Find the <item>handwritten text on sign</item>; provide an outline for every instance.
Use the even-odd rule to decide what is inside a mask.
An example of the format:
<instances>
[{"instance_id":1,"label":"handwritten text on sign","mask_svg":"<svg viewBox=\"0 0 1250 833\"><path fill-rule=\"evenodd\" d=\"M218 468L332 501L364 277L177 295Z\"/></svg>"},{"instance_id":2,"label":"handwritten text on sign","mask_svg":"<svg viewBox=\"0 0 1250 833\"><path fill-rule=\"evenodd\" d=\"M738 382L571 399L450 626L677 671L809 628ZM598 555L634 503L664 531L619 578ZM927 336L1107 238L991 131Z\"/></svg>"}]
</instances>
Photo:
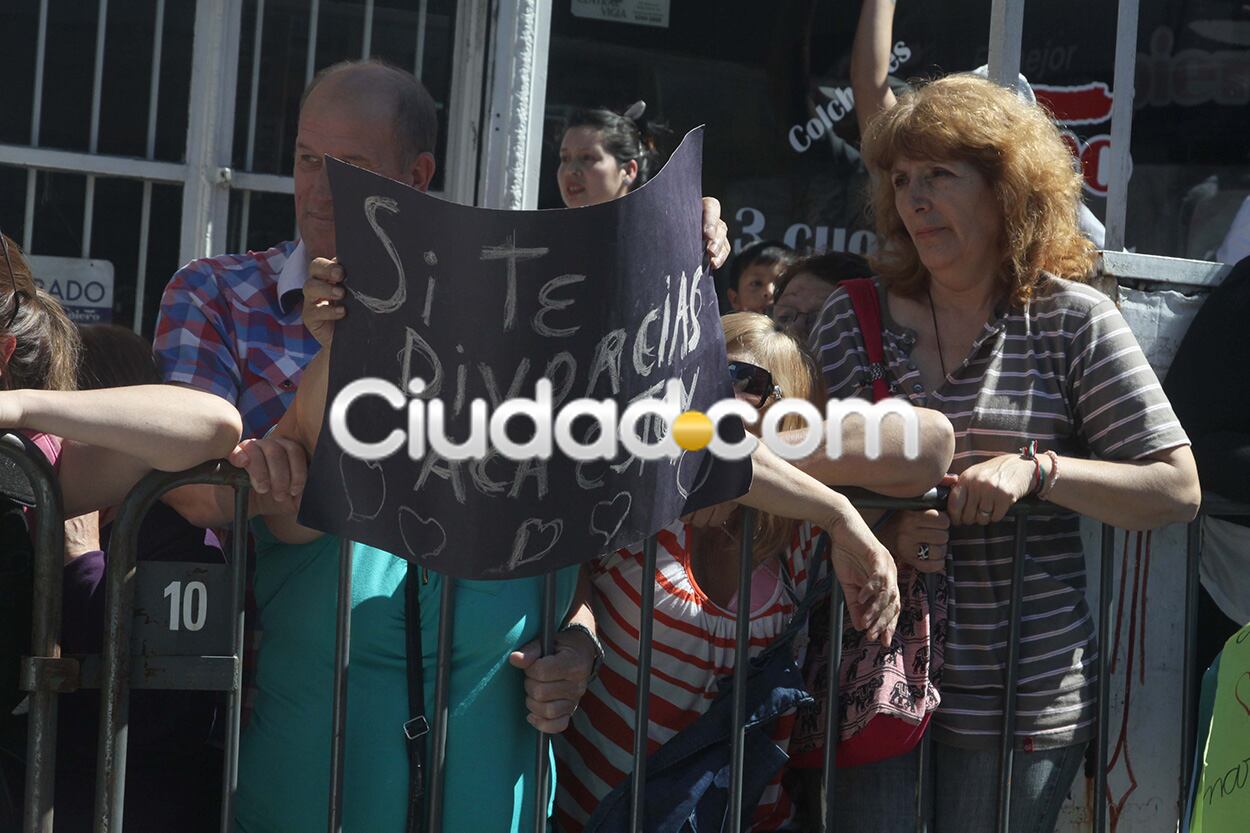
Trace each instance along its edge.
<instances>
[{"instance_id":1,"label":"handwritten text on sign","mask_svg":"<svg viewBox=\"0 0 1250 833\"><path fill-rule=\"evenodd\" d=\"M413 379L425 383L420 398L441 401L447 438L469 435L469 403L481 398L493 412L512 399L533 396L537 379L550 381L554 408L579 398L615 401L621 409L637 399L659 396L669 379L681 380L681 408L700 410L732 396L711 276L702 269L700 160L702 132L690 133L661 172L643 188L610 203L573 210L514 212L457 206L331 159L328 169L334 196L338 256L348 276L347 316L336 328L327 401L356 379L387 378L407 392ZM367 463L344 453L327 430L322 430L301 512L302 523L388 551L448 574L472 578L531 575L591 558L651 535L686 512L741 495L749 483L749 465L714 459L705 451L685 453L675 460L572 460L557 453L549 459L511 460L491 451L469 461L450 459L425 447L414 461L405 451ZM408 427L405 411L375 399L355 405L347 420L355 436L376 442ZM593 442L593 427L573 423L581 442ZM643 421L638 433L656 435L660 423Z\"/></svg>"}]
</instances>

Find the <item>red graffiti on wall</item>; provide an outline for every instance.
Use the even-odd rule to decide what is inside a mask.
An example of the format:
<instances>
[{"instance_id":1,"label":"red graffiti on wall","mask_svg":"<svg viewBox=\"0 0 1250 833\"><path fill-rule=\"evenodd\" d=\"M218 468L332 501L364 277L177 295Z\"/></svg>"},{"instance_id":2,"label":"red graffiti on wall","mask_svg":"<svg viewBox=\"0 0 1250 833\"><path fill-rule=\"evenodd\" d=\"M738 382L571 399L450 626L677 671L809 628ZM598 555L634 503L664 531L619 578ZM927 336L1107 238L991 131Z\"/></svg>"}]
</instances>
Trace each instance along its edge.
<instances>
[{"instance_id":1,"label":"red graffiti on wall","mask_svg":"<svg viewBox=\"0 0 1250 833\"><path fill-rule=\"evenodd\" d=\"M1121 638L1126 617L1126 601L1129 601L1127 616L1128 629L1124 657L1124 703L1118 736L1114 742L1111 756L1107 763L1108 776L1121 762L1129 784L1117 798L1108 777L1105 796L1101 798L1109 802L1109 815L1110 830L1114 833L1130 796L1136 791L1138 784L1133 768L1128 731L1132 695L1135 684L1133 670L1137 666L1137 683L1144 686L1146 661L1147 586L1149 581L1151 532L1139 532L1134 535L1136 540L1131 593L1125 592L1129 574L1129 535L1125 535L1121 566L1114 635L1109 672L1113 675L1117 674L1121 655Z\"/></svg>"}]
</instances>

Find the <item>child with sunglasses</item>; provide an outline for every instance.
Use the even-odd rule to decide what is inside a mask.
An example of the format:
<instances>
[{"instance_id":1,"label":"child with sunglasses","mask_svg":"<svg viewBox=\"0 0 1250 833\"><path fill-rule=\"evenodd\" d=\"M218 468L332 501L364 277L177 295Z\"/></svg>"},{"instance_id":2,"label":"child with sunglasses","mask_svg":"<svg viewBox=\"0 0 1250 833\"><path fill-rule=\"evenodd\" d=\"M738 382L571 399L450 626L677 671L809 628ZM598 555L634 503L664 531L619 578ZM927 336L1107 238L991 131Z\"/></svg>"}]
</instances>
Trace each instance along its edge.
<instances>
[{"instance_id":1,"label":"child with sunglasses","mask_svg":"<svg viewBox=\"0 0 1250 833\"><path fill-rule=\"evenodd\" d=\"M710 706L718 691L718 680L733 673L737 608L746 604L750 618L750 654L754 657L781 634L817 571L818 523L828 523L796 510L796 519L758 511L751 544L755 560L749 600L736 599L740 546L738 517L710 529L676 522L658 535L648 736L651 752L695 721ZM560 830L580 832L598 803L631 773L639 624L643 615L637 590L645 580L641 549L624 549L590 563L592 603L606 655L597 678L592 681L566 732L555 739L559 769L557 807ZM729 363L728 369L737 397L758 408L761 416L783 395L807 399L820 409L825 397L815 364L798 341L763 315L741 311L722 318ZM792 807L777 775L766 788L753 814L753 830L775 830L790 820ZM785 750L795 718L790 711L774 724L771 739ZM849 554L838 546L832 557L840 581L849 567ZM802 427L792 415L781 422L781 430ZM831 501L843 500L835 491L825 490Z\"/></svg>"}]
</instances>

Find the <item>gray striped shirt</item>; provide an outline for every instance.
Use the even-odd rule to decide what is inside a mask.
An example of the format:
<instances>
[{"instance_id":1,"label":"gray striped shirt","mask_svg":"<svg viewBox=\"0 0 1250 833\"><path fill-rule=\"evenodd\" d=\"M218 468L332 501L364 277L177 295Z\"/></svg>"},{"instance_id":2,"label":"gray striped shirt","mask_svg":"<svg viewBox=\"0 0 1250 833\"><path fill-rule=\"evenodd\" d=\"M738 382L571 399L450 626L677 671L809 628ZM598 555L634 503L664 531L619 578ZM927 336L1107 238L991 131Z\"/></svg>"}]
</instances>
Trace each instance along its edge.
<instances>
[{"instance_id":1,"label":"gray striped shirt","mask_svg":"<svg viewBox=\"0 0 1250 833\"><path fill-rule=\"evenodd\" d=\"M953 424L956 442L952 473L1003 453L1015 453L1031 439L1060 455L1132 460L1189 442L1128 326L1110 299L1088 286L1050 277L1024 309L1001 306L978 337L963 364L953 370L939 390L927 393L909 356L917 335L893 321L881 294L885 361L893 391L916 405L941 410ZM1092 737L1096 718L1097 652L1092 619L1085 598L1086 575L1077 514L1028 520L1017 709L1017 745L1042 750L1080 743ZM991 525L952 528L947 566L950 600L941 705L933 723L937 740L962 747L993 747L1001 729L1007 645L1014 520ZM812 343L831 398L871 397L867 357L849 296L839 288L827 302L812 333Z\"/></svg>"}]
</instances>

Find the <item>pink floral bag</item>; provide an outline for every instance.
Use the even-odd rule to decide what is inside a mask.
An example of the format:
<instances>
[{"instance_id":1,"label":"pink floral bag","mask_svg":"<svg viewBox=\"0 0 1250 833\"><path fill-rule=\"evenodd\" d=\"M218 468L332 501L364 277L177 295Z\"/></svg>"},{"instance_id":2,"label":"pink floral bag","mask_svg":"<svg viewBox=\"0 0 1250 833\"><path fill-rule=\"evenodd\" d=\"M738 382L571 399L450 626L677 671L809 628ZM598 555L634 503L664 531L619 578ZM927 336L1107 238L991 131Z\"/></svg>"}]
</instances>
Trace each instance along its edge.
<instances>
[{"instance_id":1,"label":"pink floral bag","mask_svg":"<svg viewBox=\"0 0 1250 833\"><path fill-rule=\"evenodd\" d=\"M901 609L894 639L888 649L852 627L848 614L844 613L841 662L838 677L840 727L836 762L838 767L865 765L908 753L918 744L938 703L947 607L946 583L943 577L933 576L932 606L926 577L907 567L898 569ZM828 631L830 612L827 603L814 610L810 620L811 646L803 671L806 684L815 701L800 707L790 748L792 766L818 768L823 765L830 635ZM874 402L891 395L886 381L879 297L871 278L843 281L858 318L870 369Z\"/></svg>"}]
</instances>

